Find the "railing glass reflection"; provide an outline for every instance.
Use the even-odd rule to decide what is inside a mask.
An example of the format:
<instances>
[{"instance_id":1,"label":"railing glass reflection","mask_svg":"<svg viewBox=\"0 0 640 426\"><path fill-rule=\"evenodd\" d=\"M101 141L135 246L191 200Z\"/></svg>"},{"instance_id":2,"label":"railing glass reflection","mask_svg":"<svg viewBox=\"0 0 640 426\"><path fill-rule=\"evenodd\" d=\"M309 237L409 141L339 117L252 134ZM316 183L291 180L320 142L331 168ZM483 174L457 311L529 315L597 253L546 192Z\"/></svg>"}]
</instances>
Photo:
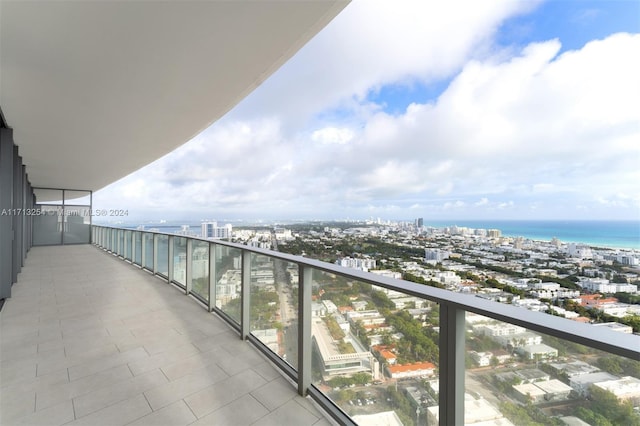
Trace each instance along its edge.
<instances>
[{"instance_id":1,"label":"railing glass reflection","mask_svg":"<svg viewBox=\"0 0 640 426\"><path fill-rule=\"evenodd\" d=\"M191 278L191 291L208 303L209 300L209 242L197 240L192 240L192 250L190 262Z\"/></svg>"},{"instance_id":2,"label":"railing glass reflection","mask_svg":"<svg viewBox=\"0 0 640 426\"><path fill-rule=\"evenodd\" d=\"M139 231L134 231L134 241L133 260L132 258L133 262L134 263L141 266L142 264L142 233Z\"/></svg>"},{"instance_id":3,"label":"railing glass reflection","mask_svg":"<svg viewBox=\"0 0 640 426\"><path fill-rule=\"evenodd\" d=\"M238 325L241 321L242 274L242 251L237 248L233 248L220 245L214 245L215 251L216 273L215 282L215 294L216 296L215 307L219 309Z\"/></svg>"}]
</instances>

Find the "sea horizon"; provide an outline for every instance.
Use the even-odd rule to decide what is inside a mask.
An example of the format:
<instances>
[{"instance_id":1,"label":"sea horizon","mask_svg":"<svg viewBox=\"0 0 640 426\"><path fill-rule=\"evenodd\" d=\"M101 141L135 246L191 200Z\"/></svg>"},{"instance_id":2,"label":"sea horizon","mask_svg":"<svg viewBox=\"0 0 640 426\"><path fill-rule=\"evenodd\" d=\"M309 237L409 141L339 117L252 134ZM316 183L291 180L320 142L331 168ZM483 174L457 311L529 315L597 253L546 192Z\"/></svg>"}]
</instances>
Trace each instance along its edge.
<instances>
[{"instance_id":1,"label":"sea horizon","mask_svg":"<svg viewBox=\"0 0 640 426\"><path fill-rule=\"evenodd\" d=\"M424 220L424 227L442 228L456 226L477 229L499 229L504 237L521 237L532 240L541 241L551 241L554 237L564 243L576 243L588 245L593 247L629 249L640 250L640 221L632 220L481 220ZM170 227L172 232L179 230L182 225L189 225L192 231L199 233L200 221L192 220L175 220L164 222L123 225L132 228L142 225L148 228L161 228L166 231ZM219 224L239 222L243 224L239 227L261 225L269 227L268 223L253 224L249 221L243 220L220 221ZM292 221L289 223L317 223L318 220L298 221ZM284 225L282 221L272 221L271 225L278 223ZM326 222L341 222L338 220L328 220Z\"/></svg>"},{"instance_id":2,"label":"sea horizon","mask_svg":"<svg viewBox=\"0 0 640 426\"><path fill-rule=\"evenodd\" d=\"M425 221L424 226L430 226L438 228L456 226L478 229L499 229L505 237L521 237L538 241L551 241L554 237L565 243L575 243L584 244L594 247L632 249L640 249L640 221L630 220L456 220L436 220L432 221Z\"/></svg>"}]
</instances>

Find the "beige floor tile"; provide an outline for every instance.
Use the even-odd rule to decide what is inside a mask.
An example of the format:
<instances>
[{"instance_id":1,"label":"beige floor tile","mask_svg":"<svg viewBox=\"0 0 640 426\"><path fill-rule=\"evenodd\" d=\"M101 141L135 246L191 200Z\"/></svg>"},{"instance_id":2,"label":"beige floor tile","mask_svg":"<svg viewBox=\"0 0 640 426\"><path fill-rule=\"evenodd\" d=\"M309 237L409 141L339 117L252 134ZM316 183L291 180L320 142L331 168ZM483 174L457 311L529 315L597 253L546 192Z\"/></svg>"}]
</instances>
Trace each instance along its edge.
<instances>
[{"instance_id":1,"label":"beige floor tile","mask_svg":"<svg viewBox=\"0 0 640 426\"><path fill-rule=\"evenodd\" d=\"M319 414L314 414L303 407L292 399L290 401L271 412L254 423L254 425L261 426L273 426L290 425L303 426L312 425L317 422L320 418Z\"/></svg>"},{"instance_id":2,"label":"beige floor tile","mask_svg":"<svg viewBox=\"0 0 640 426\"><path fill-rule=\"evenodd\" d=\"M91 359L84 363L73 366L69 368L69 377L71 381L76 380L79 378L112 368L113 367L129 363L129 362L148 358L149 356L147 352L142 348L138 348L123 352L117 352Z\"/></svg>"},{"instance_id":3,"label":"beige floor tile","mask_svg":"<svg viewBox=\"0 0 640 426\"><path fill-rule=\"evenodd\" d=\"M211 426L218 425L222 426L243 425L249 425L270 413L263 405L250 395L246 395L205 416L191 426Z\"/></svg>"},{"instance_id":4,"label":"beige floor tile","mask_svg":"<svg viewBox=\"0 0 640 426\"><path fill-rule=\"evenodd\" d=\"M287 381L283 376L274 380L266 384L260 388L252 392L251 395L259 401L263 405L270 410L274 410L284 404L288 401L294 398L297 394L290 392L294 389L292 384Z\"/></svg>"},{"instance_id":5,"label":"beige floor tile","mask_svg":"<svg viewBox=\"0 0 640 426\"><path fill-rule=\"evenodd\" d=\"M191 411L184 401L180 400L159 410L153 412L129 424L128 426L178 426L189 425L197 420L195 416Z\"/></svg>"},{"instance_id":6,"label":"beige floor tile","mask_svg":"<svg viewBox=\"0 0 640 426\"><path fill-rule=\"evenodd\" d=\"M202 369L193 374L188 375L154 388L146 392L145 395L153 410L156 410L195 393L207 387L228 377L219 367L213 365Z\"/></svg>"},{"instance_id":7,"label":"beige floor tile","mask_svg":"<svg viewBox=\"0 0 640 426\"><path fill-rule=\"evenodd\" d=\"M267 382L255 372L248 370L228 378L190 396L185 398L185 400L196 416L200 418L207 414L264 385Z\"/></svg>"},{"instance_id":8,"label":"beige floor tile","mask_svg":"<svg viewBox=\"0 0 640 426\"><path fill-rule=\"evenodd\" d=\"M84 417L81 417L74 421L66 424L70 426L119 426L128 424L150 413L151 409L143 395L137 395L115 404L111 405ZM76 410L76 416L78 415Z\"/></svg>"},{"instance_id":9,"label":"beige floor tile","mask_svg":"<svg viewBox=\"0 0 640 426\"><path fill-rule=\"evenodd\" d=\"M10 424L13 426L47 426L62 425L74 420L74 413L72 401L69 398L59 403L50 407L24 417L17 419Z\"/></svg>"},{"instance_id":10,"label":"beige floor tile","mask_svg":"<svg viewBox=\"0 0 640 426\"><path fill-rule=\"evenodd\" d=\"M32 414L35 410L35 392L30 391L16 393L3 392L0 398L0 425L10 424L13 420Z\"/></svg>"},{"instance_id":11,"label":"beige floor tile","mask_svg":"<svg viewBox=\"0 0 640 426\"><path fill-rule=\"evenodd\" d=\"M76 416L78 418L118 402L130 398L168 382L165 377L159 370L155 370L128 380L119 382L77 397L73 399Z\"/></svg>"},{"instance_id":12,"label":"beige floor tile","mask_svg":"<svg viewBox=\"0 0 640 426\"><path fill-rule=\"evenodd\" d=\"M47 388L43 387L36 392L36 410L40 410L58 403L64 400L70 400L81 395L100 389L109 385L130 379L132 375L129 369L125 364L111 369L70 382L53 386Z\"/></svg>"}]
</instances>

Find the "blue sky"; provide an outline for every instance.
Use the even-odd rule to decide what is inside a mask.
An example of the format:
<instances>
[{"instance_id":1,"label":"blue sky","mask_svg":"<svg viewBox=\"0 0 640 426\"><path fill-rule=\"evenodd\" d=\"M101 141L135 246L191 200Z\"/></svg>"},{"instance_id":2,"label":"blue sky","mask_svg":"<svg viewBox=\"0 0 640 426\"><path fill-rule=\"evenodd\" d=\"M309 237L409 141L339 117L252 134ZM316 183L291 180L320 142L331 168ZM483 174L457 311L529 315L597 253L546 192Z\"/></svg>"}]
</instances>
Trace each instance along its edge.
<instances>
[{"instance_id":1,"label":"blue sky","mask_svg":"<svg viewBox=\"0 0 640 426\"><path fill-rule=\"evenodd\" d=\"M395 219L419 217L442 219L640 219L640 212L640 44L640 2L631 0L577 1L510 1L395 2L355 0L301 51L226 116L179 149L95 194L94 201L98 208L128 208L132 220L228 218L241 219L330 219L380 217Z\"/></svg>"}]
</instances>

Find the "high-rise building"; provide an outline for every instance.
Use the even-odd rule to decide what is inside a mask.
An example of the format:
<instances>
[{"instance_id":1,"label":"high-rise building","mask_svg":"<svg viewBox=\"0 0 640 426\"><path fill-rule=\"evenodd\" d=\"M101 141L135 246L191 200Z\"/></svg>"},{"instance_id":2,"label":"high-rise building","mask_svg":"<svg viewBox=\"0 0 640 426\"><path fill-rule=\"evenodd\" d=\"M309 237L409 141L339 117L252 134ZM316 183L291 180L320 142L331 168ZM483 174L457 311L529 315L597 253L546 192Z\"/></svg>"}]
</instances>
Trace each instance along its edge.
<instances>
[{"instance_id":1,"label":"high-rise building","mask_svg":"<svg viewBox=\"0 0 640 426\"><path fill-rule=\"evenodd\" d=\"M230 239L232 234L232 224L227 224L223 226L218 226L217 221L212 222L203 222L201 225L201 237L208 239Z\"/></svg>"}]
</instances>

